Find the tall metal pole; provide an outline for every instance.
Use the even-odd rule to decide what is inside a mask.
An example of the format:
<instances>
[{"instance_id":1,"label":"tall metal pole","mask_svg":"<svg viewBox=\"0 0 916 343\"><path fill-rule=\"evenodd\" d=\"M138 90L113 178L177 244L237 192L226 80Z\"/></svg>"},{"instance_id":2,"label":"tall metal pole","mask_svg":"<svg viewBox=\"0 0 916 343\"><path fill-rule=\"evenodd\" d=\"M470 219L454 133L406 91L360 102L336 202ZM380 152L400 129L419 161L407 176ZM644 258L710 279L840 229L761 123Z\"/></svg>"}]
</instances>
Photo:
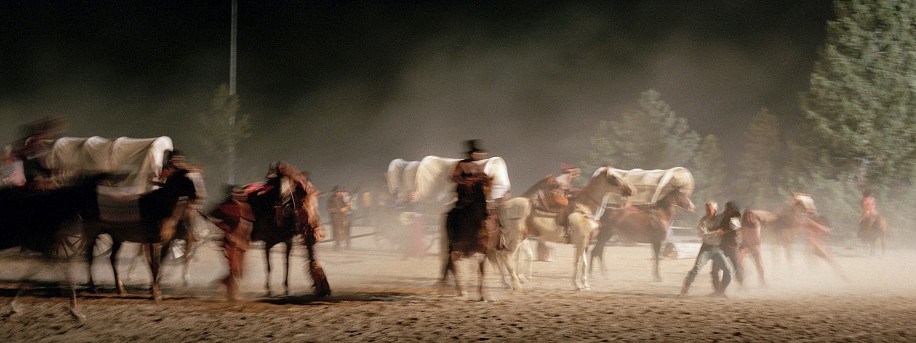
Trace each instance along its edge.
<instances>
[{"instance_id":1,"label":"tall metal pole","mask_svg":"<svg viewBox=\"0 0 916 343\"><path fill-rule=\"evenodd\" d=\"M232 0L231 7L231 35L230 58L230 69L229 92L230 96L236 93L236 64L237 56L236 58L237 36L237 0Z\"/></svg>"},{"instance_id":2,"label":"tall metal pole","mask_svg":"<svg viewBox=\"0 0 916 343\"><path fill-rule=\"evenodd\" d=\"M231 33L230 56L230 69L229 92L230 97L236 94L236 75L237 71L236 64L237 59L236 55L237 47L237 0L232 0L231 9ZM235 141L233 136L229 149L227 159L227 180L229 184L234 184L235 175L236 153ZM235 112L230 115L229 121L230 131L234 131L234 127L236 123Z\"/></svg>"}]
</instances>

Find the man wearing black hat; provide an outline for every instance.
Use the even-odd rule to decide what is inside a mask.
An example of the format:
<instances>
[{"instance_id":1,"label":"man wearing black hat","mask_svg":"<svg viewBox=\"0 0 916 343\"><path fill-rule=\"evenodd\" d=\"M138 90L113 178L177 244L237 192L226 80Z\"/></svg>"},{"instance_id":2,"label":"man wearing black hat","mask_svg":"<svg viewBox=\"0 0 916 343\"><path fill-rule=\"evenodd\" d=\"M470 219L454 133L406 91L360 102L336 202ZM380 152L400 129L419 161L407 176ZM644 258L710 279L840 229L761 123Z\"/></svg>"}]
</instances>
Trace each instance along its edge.
<instances>
[{"instance_id":1,"label":"man wearing black hat","mask_svg":"<svg viewBox=\"0 0 916 343\"><path fill-rule=\"evenodd\" d=\"M478 146L480 141L476 140L470 140L466 142L468 149L466 152L467 156L465 159L459 161L452 173L452 180L457 183L462 184L469 184L477 181L479 177L485 174L482 166L473 162L486 158L487 152ZM462 194L458 194L459 200L460 204L462 199Z\"/></svg>"}]
</instances>

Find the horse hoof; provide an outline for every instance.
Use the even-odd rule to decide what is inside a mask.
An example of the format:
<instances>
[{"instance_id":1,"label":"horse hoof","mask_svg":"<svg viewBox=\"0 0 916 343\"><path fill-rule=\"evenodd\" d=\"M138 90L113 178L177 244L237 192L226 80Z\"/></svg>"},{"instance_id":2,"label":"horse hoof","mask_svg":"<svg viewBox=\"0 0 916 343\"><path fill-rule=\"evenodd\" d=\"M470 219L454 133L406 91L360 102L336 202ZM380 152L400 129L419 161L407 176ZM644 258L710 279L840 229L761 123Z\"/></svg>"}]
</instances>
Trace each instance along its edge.
<instances>
[{"instance_id":1,"label":"horse hoof","mask_svg":"<svg viewBox=\"0 0 916 343\"><path fill-rule=\"evenodd\" d=\"M72 307L71 306L69 310L73 319L79 322L83 322L86 320L86 316L82 313L76 309Z\"/></svg>"},{"instance_id":2,"label":"horse hoof","mask_svg":"<svg viewBox=\"0 0 916 343\"><path fill-rule=\"evenodd\" d=\"M15 301L13 301L10 305L11 309L9 314L10 316L15 315L21 315L24 311L19 303Z\"/></svg>"}]
</instances>

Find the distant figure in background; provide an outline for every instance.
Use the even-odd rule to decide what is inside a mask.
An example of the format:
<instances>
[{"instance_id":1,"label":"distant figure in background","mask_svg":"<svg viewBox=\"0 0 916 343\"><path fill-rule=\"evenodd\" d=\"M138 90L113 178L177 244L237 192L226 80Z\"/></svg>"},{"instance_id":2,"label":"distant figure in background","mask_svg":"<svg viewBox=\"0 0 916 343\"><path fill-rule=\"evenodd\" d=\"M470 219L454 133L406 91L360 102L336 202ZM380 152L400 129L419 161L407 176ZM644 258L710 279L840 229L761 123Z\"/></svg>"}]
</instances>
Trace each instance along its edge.
<instances>
[{"instance_id":1,"label":"distant figure in background","mask_svg":"<svg viewBox=\"0 0 916 343\"><path fill-rule=\"evenodd\" d=\"M872 257L876 254L877 242L880 239L882 255L884 254L886 246L887 227L887 223L884 217L878 213L876 206L875 199L871 191L864 192L861 204L863 211L859 221L857 237L869 245L869 253Z\"/></svg>"},{"instance_id":2,"label":"distant figure in background","mask_svg":"<svg viewBox=\"0 0 916 343\"><path fill-rule=\"evenodd\" d=\"M738 278L739 285L743 286L745 271L743 260L747 255L751 255L754 260L755 268L757 272L760 285L766 286L764 274L764 270L761 253L761 236L760 238L761 223L757 215L749 209L745 209L742 216L740 233L741 239L736 266L736 274Z\"/></svg>"},{"instance_id":3,"label":"distant figure in background","mask_svg":"<svg viewBox=\"0 0 916 343\"><path fill-rule=\"evenodd\" d=\"M22 162L15 154L11 145L7 145L4 149L4 153L2 163L0 166L0 187L19 187L24 186L26 182Z\"/></svg>"},{"instance_id":4,"label":"distant figure in background","mask_svg":"<svg viewBox=\"0 0 916 343\"><path fill-rule=\"evenodd\" d=\"M418 202L419 198L417 192L411 192L408 198L400 219L402 225L406 228L407 238L405 253L405 259L408 257L420 257L425 256L427 247L424 239L425 235L426 221L425 216L420 207Z\"/></svg>"},{"instance_id":5,"label":"distant figure in background","mask_svg":"<svg viewBox=\"0 0 916 343\"><path fill-rule=\"evenodd\" d=\"M52 178L53 171L44 166L42 162L42 158L48 151L48 144L53 140L61 137L66 128L66 124L62 116L50 116L29 123L21 127L20 139L13 151L13 155L17 158L22 161L23 171L26 186L32 189L46 189L54 187Z\"/></svg>"},{"instance_id":6,"label":"distant figure in background","mask_svg":"<svg viewBox=\"0 0 916 343\"><path fill-rule=\"evenodd\" d=\"M228 264L228 275L221 281L227 288L227 295L230 301L238 300L239 284L242 276L244 261L244 255L250 246L251 235L255 218L252 209L245 201L245 192L231 186L227 188L227 198L208 214L218 220L214 223L224 232L223 247Z\"/></svg>"},{"instance_id":7,"label":"distant figure in background","mask_svg":"<svg viewBox=\"0 0 916 343\"><path fill-rule=\"evenodd\" d=\"M344 242L347 248L350 249L350 224L351 200L345 188L335 186L332 190L331 196L328 200L328 210L331 216L331 221L334 234L334 248L339 249Z\"/></svg>"},{"instance_id":8,"label":"distant figure in background","mask_svg":"<svg viewBox=\"0 0 916 343\"><path fill-rule=\"evenodd\" d=\"M31 189L39 190L52 188L53 186L51 178L53 174L51 170L43 165L41 161L42 157L46 152L43 140L34 137L30 137L25 140L21 149L18 153L18 158L22 163L23 173L25 181L25 185Z\"/></svg>"}]
</instances>

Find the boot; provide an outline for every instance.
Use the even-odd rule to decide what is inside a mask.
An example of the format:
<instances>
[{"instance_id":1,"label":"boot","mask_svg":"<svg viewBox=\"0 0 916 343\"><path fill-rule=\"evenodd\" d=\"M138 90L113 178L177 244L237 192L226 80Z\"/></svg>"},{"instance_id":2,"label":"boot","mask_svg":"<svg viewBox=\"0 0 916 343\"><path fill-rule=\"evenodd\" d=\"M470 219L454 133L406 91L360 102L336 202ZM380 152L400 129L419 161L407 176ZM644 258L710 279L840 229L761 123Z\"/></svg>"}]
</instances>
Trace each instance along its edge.
<instances>
[{"instance_id":1,"label":"boot","mask_svg":"<svg viewBox=\"0 0 916 343\"><path fill-rule=\"evenodd\" d=\"M678 296L679 298L683 298L687 296L688 293L692 283L685 279L683 283L682 288Z\"/></svg>"}]
</instances>

